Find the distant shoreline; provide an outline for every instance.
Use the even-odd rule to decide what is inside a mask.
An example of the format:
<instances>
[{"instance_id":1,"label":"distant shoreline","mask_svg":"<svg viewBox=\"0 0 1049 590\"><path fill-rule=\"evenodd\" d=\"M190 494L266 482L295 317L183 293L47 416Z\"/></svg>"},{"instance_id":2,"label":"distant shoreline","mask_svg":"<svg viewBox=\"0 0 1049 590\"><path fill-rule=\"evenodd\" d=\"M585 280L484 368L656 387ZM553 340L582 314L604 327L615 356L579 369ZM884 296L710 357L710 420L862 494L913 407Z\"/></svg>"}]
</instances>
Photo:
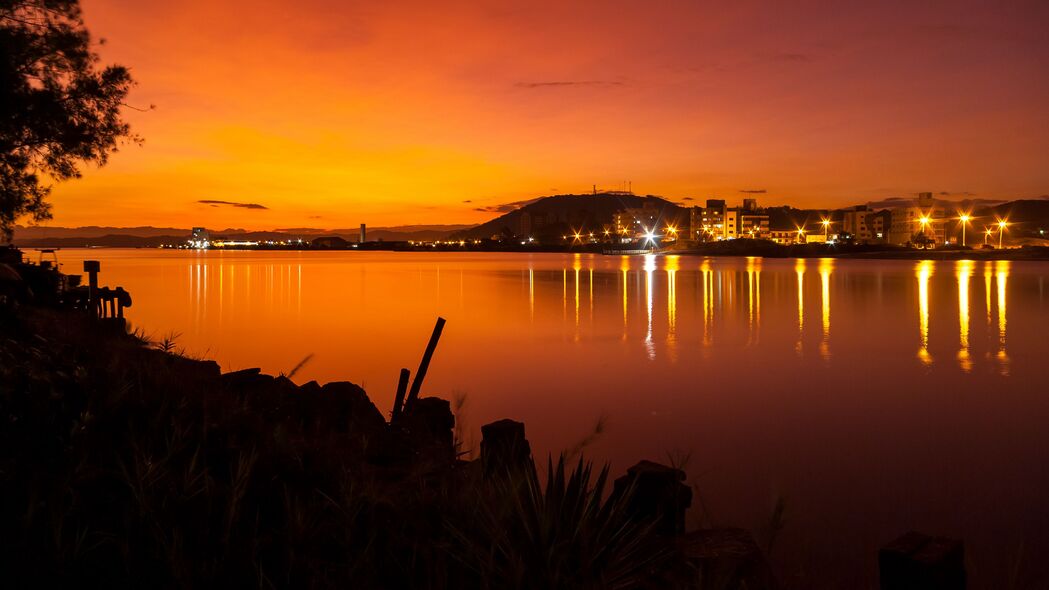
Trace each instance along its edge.
<instances>
[{"instance_id":1,"label":"distant shoreline","mask_svg":"<svg viewBox=\"0 0 1049 590\"><path fill-rule=\"evenodd\" d=\"M367 243L361 248L319 248L290 246L240 247L213 248L209 251L225 252L268 251L323 252L397 252L539 254L593 254L613 256L675 255L697 257L817 258L895 260L917 260L952 261L963 260L986 261L998 260L1021 261L1049 261L1049 247L1028 246L1019 248L991 249L920 249L874 247L866 245L853 246L812 244L786 246L759 244L736 244L729 242L718 242L704 247L655 250L643 254L635 250L625 251L621 254L595 244L578 247L545 247L539 246L514 248L441 246L437 247L409 246L400 243ZM138 250L182 251L168 248L112 246L75 246L58 248L26 247L27 253L42 249L67 250Z\"/></svg>"}]
</instances>

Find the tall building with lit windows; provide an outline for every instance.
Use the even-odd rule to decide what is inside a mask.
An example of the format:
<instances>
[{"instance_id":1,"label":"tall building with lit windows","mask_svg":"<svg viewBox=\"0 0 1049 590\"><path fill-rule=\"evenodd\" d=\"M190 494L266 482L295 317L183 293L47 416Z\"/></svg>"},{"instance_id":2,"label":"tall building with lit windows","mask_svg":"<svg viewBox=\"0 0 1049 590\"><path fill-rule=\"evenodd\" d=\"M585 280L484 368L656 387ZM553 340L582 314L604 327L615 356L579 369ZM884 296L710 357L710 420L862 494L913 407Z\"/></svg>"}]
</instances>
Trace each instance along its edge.
<instances>
[{"instance_id":1,"label":"tall building with lit windows","mask_svg":"<svg viewBox=\"0 0 1049 590\"><path fill-rule=\"evenodd\" d=\"M769 216L759 210L755 199L745 199L744 206L729 208L724 200L708 199L705 207L693 207L690 211L690 239L697 241L712 241L742 238L769 238Z\"/></svg>"},{"instance_id":2,"label":"tall building with lit windows","mask_svg":"<svg viewBox=\"0 0 1049 590\"><path fill-rule=\"evenodd\" d=\"M893 244L906 244L912 242L916 234L922 232L937 245L944 244L946 237L946 224L947 220L944 208L937 204L931 193L923 191L912 204L890 209L891 224L888 231L887 242Z\"/></svg>"},{"instance_id":3,"label":"tall building with lit windows","mask_svg":"<svg viewBox=\"0 0 1049 590\"><path fill-rule=\"evenodd\" d=\"M659 207L646 201L641 208L626 208L613 214L613 223L616 233L630 237L637 237L648 231L655 230L660 220L661 212Z\"/></svg>"}]
</instances>

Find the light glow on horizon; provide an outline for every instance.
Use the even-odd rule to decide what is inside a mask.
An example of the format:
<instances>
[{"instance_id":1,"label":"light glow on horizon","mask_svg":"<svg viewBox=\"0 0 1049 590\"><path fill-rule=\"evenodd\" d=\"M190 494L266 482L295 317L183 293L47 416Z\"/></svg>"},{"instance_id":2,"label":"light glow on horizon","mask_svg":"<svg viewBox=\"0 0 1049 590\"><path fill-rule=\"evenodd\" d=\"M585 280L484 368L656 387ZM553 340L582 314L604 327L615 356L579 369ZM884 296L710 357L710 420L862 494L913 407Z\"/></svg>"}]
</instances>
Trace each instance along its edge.
<instances>
[{"instance_id":1,"label":"light glow on horizon","mask_svg":"<svg viewBox=\"0 0 1049 590\"><path fill-rule=\"evenodd\" d=\"M903 24L942 21L940 6L849 1L831 15L816 4L774 13L759 2L714 7L704 3L509 2L498 8L487 3L453 2L438 9L419 0L361 5L303 0L292 9L278 2L158 2L129 5L118 0L83 0L84 20L95 38L105 38L102 62L128 65L138 83L127 102L137 108L157 104L157 109L126 114L144 145L123 147L102 170L86 167L83 178L54 187L54 226L100 225L272 229L279 227L351 228L363 221L375 226L484 222L514 203L544 195L588 192L593 185L614 190L622 178L633 178L636 189L674 199L736 193L757 180L780 202L800 207L844 206L888 197L885 181L902 192L957 186L985 197L1044 193L1049 179L1041 154L1049 152L1047 90L1039 81L1049 49L1043 41L1045 6L1010 13L981 3L952 14L960 35ZM964 74L969 84L946 105L938 93ZM263 205L266 209L204 204L201 199Z\"/></svg>"}]
</instances>

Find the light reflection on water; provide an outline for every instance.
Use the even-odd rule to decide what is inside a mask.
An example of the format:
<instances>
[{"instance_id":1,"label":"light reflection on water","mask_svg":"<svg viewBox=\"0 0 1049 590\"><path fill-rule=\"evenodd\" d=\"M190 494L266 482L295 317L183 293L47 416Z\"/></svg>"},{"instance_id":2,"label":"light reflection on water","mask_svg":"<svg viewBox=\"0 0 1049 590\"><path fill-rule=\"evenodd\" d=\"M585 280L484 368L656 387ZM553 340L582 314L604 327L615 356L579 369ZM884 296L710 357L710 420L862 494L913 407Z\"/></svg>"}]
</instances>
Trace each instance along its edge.
<instances>
[{"instance_id":1,"label":"light reflection on water","mask_svg":"<svg viewBox=\"0 0 1049 590\"><path fill-rule=\"evenodd\" d=\"M227 370L259 366L271 373L286 371L312 353L296 380L352 380L363 384L382 411L389 410L400 367L414 368L437 315L449 319L423 394L467 393L466 423L471 430L502 416L524 420L537 457L575 445L598 415L608 416L607 433L586 452L621 469L642 458L662 460L671 449L692 451L690 471L721 522L757 527L768 516L769 498L785 493L792 516L780 550L784 560L820 559L821 546L844 568L864 568L878 545L912 527L965 538L979 560L982 548L1018 542L1049 553L1049 520L1043 498L1049 495L1049 445L1044 338L1049 327L1043 301L1044 263L762 259L649 256L257 252L167 252L148 250L62 251L67 270L86 257L102 259L102 283L130 289L136 303L127 313L133 323L158 337L177 331L187 351L216 358ZM998 571L992 558L982 571Z\"/></svg>"}]
</instances>

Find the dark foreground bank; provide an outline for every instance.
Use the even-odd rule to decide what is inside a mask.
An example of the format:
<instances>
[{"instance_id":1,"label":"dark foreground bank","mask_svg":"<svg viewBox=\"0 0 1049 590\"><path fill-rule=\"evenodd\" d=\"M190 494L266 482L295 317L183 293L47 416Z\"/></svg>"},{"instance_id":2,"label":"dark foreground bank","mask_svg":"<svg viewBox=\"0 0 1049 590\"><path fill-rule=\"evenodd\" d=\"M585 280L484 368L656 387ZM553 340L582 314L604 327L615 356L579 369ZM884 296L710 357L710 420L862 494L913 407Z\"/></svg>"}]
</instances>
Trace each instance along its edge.
<instances>
[{"instance_id":1,"label":"dark foreground bank","mask_svg":"<svg viewBox=\"0 0 1049 590\"><path fill-rule=\"evenodd\" d=\"M554 461L544 477L537 476L521 423L503 421L485 427L479 460L462 461L453 434L454 418L447 401L421 396L391 425L360 388L348 382L296 386L290 379L249 370L223 374L215 362L190 359L153 346L83 313L23 306L2 311L3 340L0 344L0 524L0 567L14 587L71 586L149 587L198 586L413 588L520 588L775 587L761 553L747 534L737 529L683 533L684 511L692 495L680 471L644 462L611 486L607 471L595 472L587 463Z\"/></svg>"}]
</instances>

